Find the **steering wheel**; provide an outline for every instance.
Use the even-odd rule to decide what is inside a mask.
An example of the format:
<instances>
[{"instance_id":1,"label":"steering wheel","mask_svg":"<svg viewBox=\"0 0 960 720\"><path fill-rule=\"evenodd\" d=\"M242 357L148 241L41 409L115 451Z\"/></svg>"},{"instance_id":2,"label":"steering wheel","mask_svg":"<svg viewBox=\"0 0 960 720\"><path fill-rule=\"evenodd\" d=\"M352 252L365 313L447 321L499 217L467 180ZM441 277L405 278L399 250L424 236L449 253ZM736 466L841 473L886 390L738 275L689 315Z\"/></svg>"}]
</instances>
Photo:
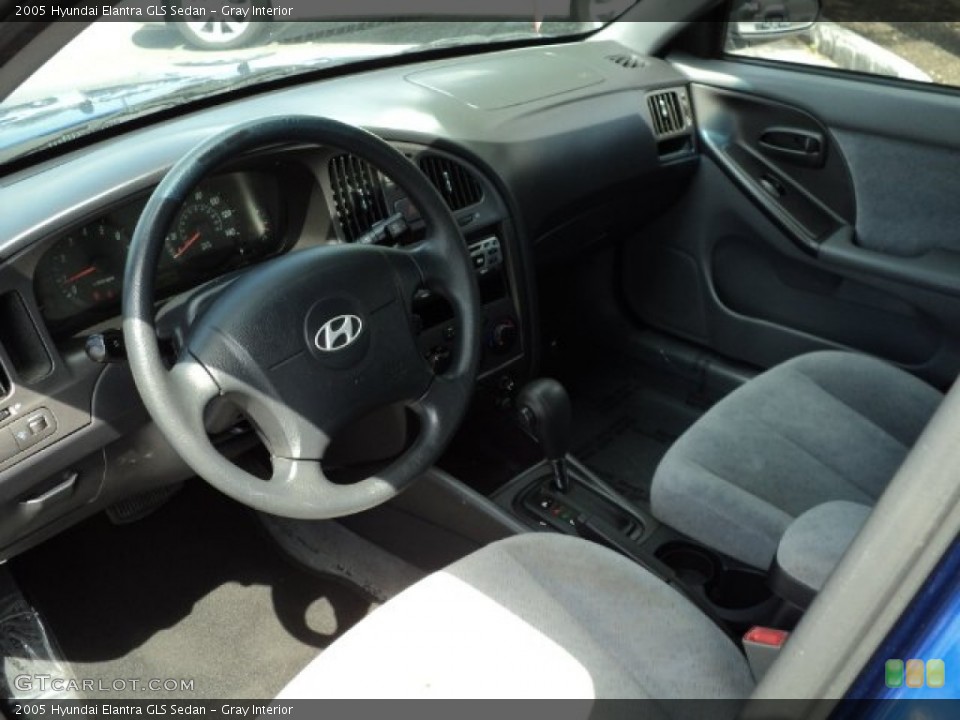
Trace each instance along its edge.
<instances>
[{"instance_id":1,"label":"steering wheel","mask_svg":"<svg viewBox=\"0 0 960 720\"><path fill-rule=\"evenodd\" d=\"M146 408L167 440L198 475L235 500L269 514L302 519L325 519L362 511L389 500L436 462L465 413L475 383L480 347L480 299L466 243L441 196L410 161L374 134L330 119L304 116L282 116L245 123L201 143L176 163L150 197L133 234L125 271L123 294L123 333L133 377ZM176 363L168 370L161 356L155 325L155 275L168 229L191 190L221 164L246 152L286 144L306 144L337 148L370 162L398 184L419 210L425 226L425 239L405 248L341 244L325 245L292 252L251 268L229 284L191 325ZM382 406L403 403L420 418L419 436L406 451L379 474L352 484L335 484L325 475L322 460L332 437L351 422ZM272 459L272 475L267 481L248 473L218 452L204 429L204 409L217 397L227 398L241 408L267 447ZM436 376L418 351L412 315L413 296L422 287L443 295L452 307L459 327L450 369Z\"/></svg>"}]
</instances>

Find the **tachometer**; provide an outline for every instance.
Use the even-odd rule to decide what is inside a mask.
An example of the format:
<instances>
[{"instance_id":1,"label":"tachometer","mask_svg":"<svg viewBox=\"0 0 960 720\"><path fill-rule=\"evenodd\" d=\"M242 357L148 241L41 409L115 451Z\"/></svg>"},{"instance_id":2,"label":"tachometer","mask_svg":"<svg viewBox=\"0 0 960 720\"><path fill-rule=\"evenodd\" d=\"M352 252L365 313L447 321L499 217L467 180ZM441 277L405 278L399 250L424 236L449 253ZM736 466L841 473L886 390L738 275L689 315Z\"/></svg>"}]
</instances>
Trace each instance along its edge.
<instances>
[{"instance_id":1,"label":"tachometer","mask_svg":"<svg viewBox=\"0 0 960 720\"><path fill-rule=\"evenodd\" d=\"M119 299L123 273L129 239L124 231L102 220L86 226L59 241L49 253L44 264L48 283L57 289L60 295L75 306L84 309Z\"/></svg>"},{"instance_id":2,"label":"tachometer","mask_svg":"<svg viewBox=\"0 0 960 720\"><path fill-rule=\"evenodd\" d=\"M219 192L207 192L202 189L196 189L191 197L191 201L182 209L166 239L166 250L171 260L200 269L209 268L222 264L236 252L239 238L238 213Z\"/></svg>"}]
</instances>

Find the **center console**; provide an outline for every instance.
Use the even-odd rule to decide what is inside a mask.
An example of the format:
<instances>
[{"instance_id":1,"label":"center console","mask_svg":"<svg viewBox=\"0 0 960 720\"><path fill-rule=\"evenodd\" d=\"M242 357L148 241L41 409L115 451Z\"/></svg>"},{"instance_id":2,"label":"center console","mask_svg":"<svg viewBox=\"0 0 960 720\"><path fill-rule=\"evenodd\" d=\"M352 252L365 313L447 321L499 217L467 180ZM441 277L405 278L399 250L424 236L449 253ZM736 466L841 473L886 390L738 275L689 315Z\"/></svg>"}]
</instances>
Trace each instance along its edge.
<instances>
[{"instance_id":1,"label":"center console","mask_svg":"<svg viewBox=\"0 0 960 720\"><path fill-rule=\"evenodd\" d=\"M533 380L517 394L515 406L520 425L537 440L545 459L515 477L492 494L491 499L532 530L564 533L602 544L633 560L676 588L735 637L754 625L785 627L796 623L796 614L771 590L769 574L720 555L661 524L642 507L621 495L605 481L569 454L571 411L566 392L555 380Z\"/></svg>"},{"instance_id":2,"label":"center console","mask_svg":"<svg viewBox=\"0 0 960 720\"><path fill-rule=\"evenodd\" d=\"M518 394L515 403L520 423L538 442L546 460L520 475L495 494L494 499L521 516L532 526L599 541L640 562L641 545L656 524L638 508L569 455L572 416L569 398L562 385L551 379L537 379L527 384Z\"/></svg>"},{"instance_id":3,"label":"center console","mask_svg":"<svg viewBox=\"0 0 960 720\"><path fill-rule=\"evenodd\" d=\"M519 359L524 352L517 304L510 291L510 282L503 243L497 232L483 231L479 235L467 239L477 278L482 306L482 352L479 368L481 378L494 372ZM414 321L418 334L418 347L436 373L444 373L449 366L458 330L450 305L441 297L423 290L414 300Z\"/></svg>"},{"instance_id":4,"label":"center console","mask_svg":"<svg viewBox=\"0 0 960 720\"><path fill-rule=\"evenodd\" d=\"M555 486L553 470L548 462L541 463L523 473L499 490L492 498L497 504L519 516L530 527L578 536L607 545L634 559L639 559L643 543L650 535L658 523L614 490L571 456L565 458L570 486L566 492L562 492Z\"/></svg>"},{"instance_id":5,"label":"center console","mask_svg":"<svg viewBox=\"0 0 960 720\"><path fill-rule=\"evenodd\" d=\"M527 307L525 269L529 263L504 197L487 174L467 159L437 148L396 141L393 145L417 166L442 197L458 225L468 248L476 274L482 306L482 353L479 365L480 379L499 376L525 357L529 327L525 327ZM331 201L330 215L338 220L337 234L343 242L352 242L370 228L390 223L396 217L409 231L408 236L398 238L401 244L421 238L424 228L420 212L400 186L360 159L335 154L330 160L325 185ZM450 304L440 295L424 290L414 300L413 319L419 351L436 373L441 374L450 366L459 331Z\"/></svg>"}]
</instances>

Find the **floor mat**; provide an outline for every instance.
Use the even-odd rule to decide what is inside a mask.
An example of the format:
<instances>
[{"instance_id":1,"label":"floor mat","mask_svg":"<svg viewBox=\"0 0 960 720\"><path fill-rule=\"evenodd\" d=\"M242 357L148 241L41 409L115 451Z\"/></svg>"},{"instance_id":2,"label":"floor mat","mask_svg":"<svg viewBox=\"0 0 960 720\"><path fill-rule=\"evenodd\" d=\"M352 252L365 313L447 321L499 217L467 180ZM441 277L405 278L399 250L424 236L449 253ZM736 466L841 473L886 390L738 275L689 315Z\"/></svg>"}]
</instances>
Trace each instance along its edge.
<instances>
[{"instance_id":1,"label":"floor mat","mask_svg":"<svg viewBox=\"0 0 960 720\"><path fill-rule=\"evenodd\" d=\"M223 497L197 479L152 516L132 525L114 526L102 516L86 522L12 561L12 570L25 595L47 620L76 676L109 688L116 679L192 679L194 688L168 694L135 689L128 681L121 691L84 693L94 698L271 698L325 646L370 611L370 601L356 589L295 565L276 549L251 511Z\"/></svg>"},{"instance_id":2,"label":"floor mat","mask_svg":"<svg viewBox=\"0 0 960 720\"><path fill-rule=\"evenodd\" d=\"M574 430L573 454L623 495L644 507L649 507L650 486L655 469L671 444L704 412L704 406L695 402L692 384L646 368L639 363L623 358L615 359L605 358L604 366L596 368L579 368L574 376L566 379L573 406Z\"/></svg>"},{"instance_id":3,"label":"floor mat","mask_svg":"<svg viewBox=\"0 0 960 720\"><path fill-rule=\"evenodd\" d=\"M26 601L8 569L4 566L0 571L0 680L0 695L8 704L20 701L47 700L76 700L81 698L66 685L55 689L44 683L40 678L61 678L69 682L75 681L70 668L64 660L54 637L50 634L38 612Z\"/></svg>"}]
</instances>

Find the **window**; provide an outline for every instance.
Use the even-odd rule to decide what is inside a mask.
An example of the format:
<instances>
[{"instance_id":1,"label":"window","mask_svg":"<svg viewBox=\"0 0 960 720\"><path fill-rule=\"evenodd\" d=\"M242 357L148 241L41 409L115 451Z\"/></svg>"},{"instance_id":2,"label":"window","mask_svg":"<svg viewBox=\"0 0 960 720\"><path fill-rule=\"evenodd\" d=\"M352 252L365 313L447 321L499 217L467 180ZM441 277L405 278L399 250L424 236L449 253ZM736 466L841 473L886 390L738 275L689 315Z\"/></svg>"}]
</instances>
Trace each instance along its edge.
<instances>
[{"instance_id":1,"label":"window","mask_svg":"<svg viewBox=\"0 0 960 720\"><path fill-rule=\"evenodd\" d=\"M862 3L845 0L823 0L820 16L816 16L816 0L735 0L726 39L726 52L733 55L790 63L817 66L917 81L960 87L960 21L935 21L932 17L935 11L922 3L903 3L896 0L870 3L867 11ZM960 6L951 15L960 20Z\"/></svg>"}]
</instances>

